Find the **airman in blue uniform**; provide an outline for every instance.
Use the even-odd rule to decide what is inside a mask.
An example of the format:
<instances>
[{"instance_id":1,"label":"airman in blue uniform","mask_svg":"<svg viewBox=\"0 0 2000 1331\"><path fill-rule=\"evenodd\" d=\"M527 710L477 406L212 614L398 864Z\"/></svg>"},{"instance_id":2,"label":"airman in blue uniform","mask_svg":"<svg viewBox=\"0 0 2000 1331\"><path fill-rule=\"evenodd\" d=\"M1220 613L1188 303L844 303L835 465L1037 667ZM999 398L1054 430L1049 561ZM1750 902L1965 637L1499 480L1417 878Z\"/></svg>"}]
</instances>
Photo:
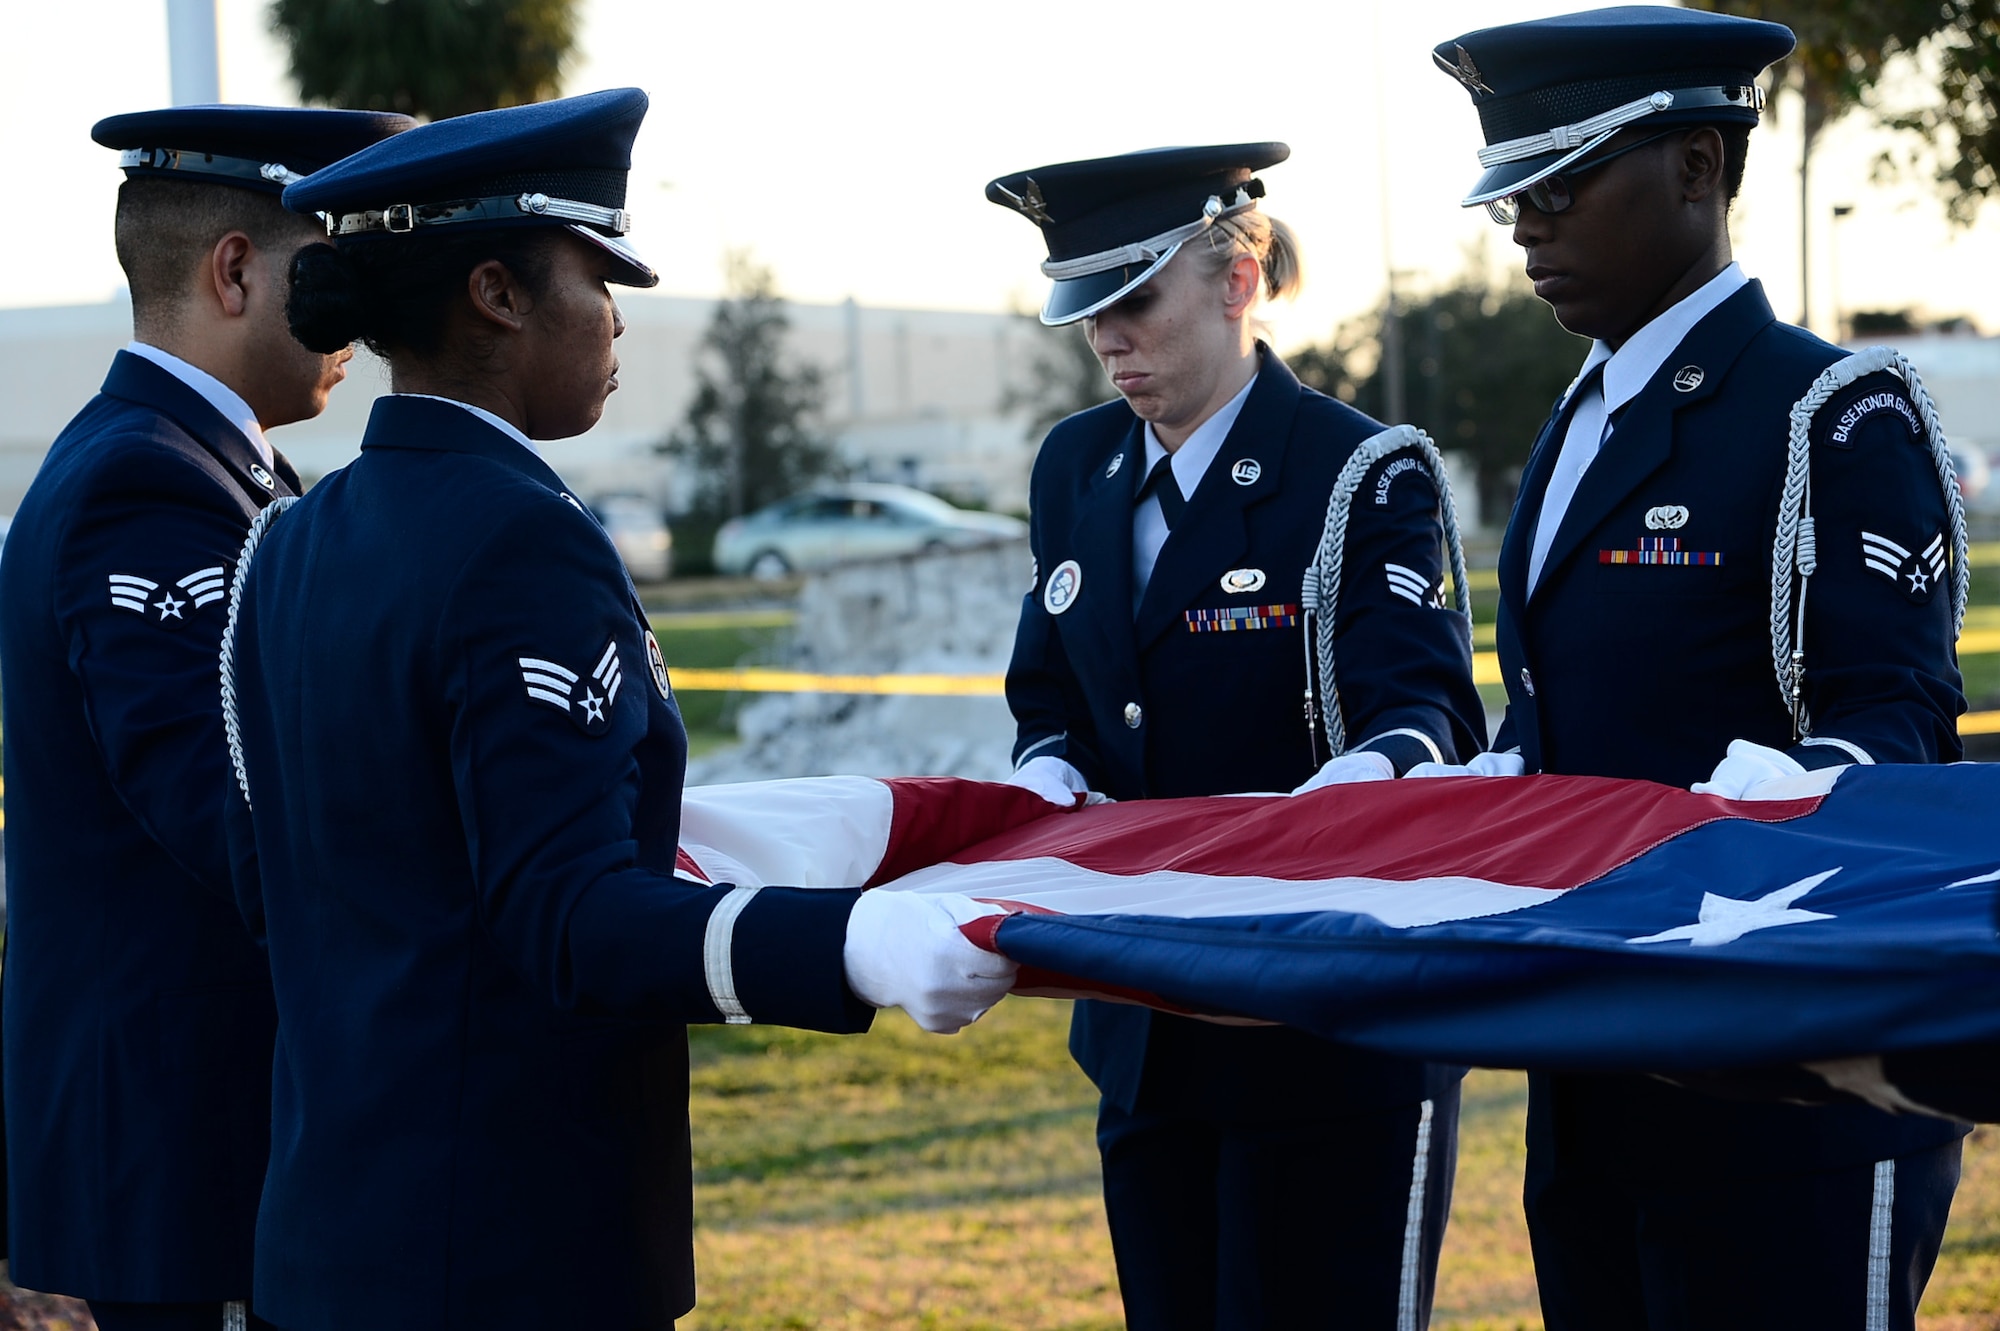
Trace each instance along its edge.
<instances>
[{"instance_id":1,"label":"airman in blue uniform","mask_svg":"<svg viewBox=\"0 0 2000 1331\"><path fill-rule=\"evenodd\" d=\"M1254 303L1297 286L1298 256L1290 231L1258 211L1259 171L1289 155L1275 143L1156 151L1041 168L993 181L987 195L1038 223L1049 248L1046 324L1080 323L1121 399L1061 421L1042 445L1031 481L1033 584L1024 602L1006 689L1018 726L1015 781L1057 801L1202 796L1392 778L1421 762L1455 762L1483 745L1484 719L1470 676L1469 623L1443 606L1444 525L1437 472L1409 451L1362 456L1382 425L1304 386L1253 332ZM1341 1048L1288 1029L1224 1027L1120 1005L1086 1001L1076 1011L1071 1051L1103 1092L1099 1129L1108 1213L1128 1322L1133 1328L1413 1327L1425 1324L1453 1174L1459 1072ZM1319 553L1337 480L1357 456L1366 466L1350 490L1339 603L1326 606L1338 662L1333 727L1306 709L1313 659L1307 570Z\"/></svg>"},{"instance_id":2,"label":"airman in blue uniform","mask_svg":"<svg viewBox=\"0 0 2000 1331\"><path fill-rule=\"evenodd\" d=\"M245 1326L254 1217L266 1156L273 1014L267 968L232 904L221 811L227 766L214 672L227 580L251 519L275 497L296 494L299 479L263 431L319 414L350 353L309 353L286 330L287 262L316 229L279 204L285 183L414 123L390 114L221 106L116 115L93 128L98 143L123 151L116 245L131 288L136 339L115 357L101 391L57 437L15 517L0 578L0 669L4 669L10 946L5 967L5 1095L12 1275L26 1286L86 1297L101 1329Z\"/></svg>"},{"instance_id":3,"label":"airman in blue uniform","mask_svg":"<svg viewBox=\"0 0 2000 1331\"><path fill-rule=\"evenodd\" d=\"M701 884L673 877L687 743L666 662L612 544L532 442L583 433L617 385L619 316L610 288L658 281L626 242L625 181L646 95L622 90L434 122L290 187L286 205L327 216L332 241L296 257L291 327L309 347L365 340L388 360L395 393L377 402L357 459L252 535L232 596L222 678L236 784L230 838L242 910L268 946L279 1024L270 1166L257 1225L256 1301L286 1331L538 1331L557 1326L665 1328L694 1304L685 1024L777 1022L836 1032L866 1029L874 1007L901 1005L930 1030L956 1030L1004 994L1014 967L967 942L956 926L987 911L960 898Z\"/></svg>"},{"instance_id":4,"label":"airman in blue uniform","mask_svg":"<svg viewBox=\"0 0 2000 1331\"><path fill-rule=\"evenodd\" d=\"M1732 262L1726 220L1763 99L1756 77L1794 43L1781 25L1667 8L1630 6L1476 31L1435 48L1437 63L1472 95L1488 143L1468 206L1486 205L1524 250L1527 274L1564 326L1597 342L1535 443L1501 553L1498 652L1508 696L1507 719L1480 769L1645 778L1738 797L1773 779L1841 763L1953 761L1962 701L1953 648L1962 591L1963 534L1929 403L1913 373L1882 356L1856 358L1776 318L1760 287ZM1545 1318L1551 1331L1799 1326L1912 1327L1957 1181L1961 1125L1856 1106L1817 1108L1726 1101L1643 1078L1539 1075L1532 1079L1526 1204Z\"/></svg>"}]
</instances>

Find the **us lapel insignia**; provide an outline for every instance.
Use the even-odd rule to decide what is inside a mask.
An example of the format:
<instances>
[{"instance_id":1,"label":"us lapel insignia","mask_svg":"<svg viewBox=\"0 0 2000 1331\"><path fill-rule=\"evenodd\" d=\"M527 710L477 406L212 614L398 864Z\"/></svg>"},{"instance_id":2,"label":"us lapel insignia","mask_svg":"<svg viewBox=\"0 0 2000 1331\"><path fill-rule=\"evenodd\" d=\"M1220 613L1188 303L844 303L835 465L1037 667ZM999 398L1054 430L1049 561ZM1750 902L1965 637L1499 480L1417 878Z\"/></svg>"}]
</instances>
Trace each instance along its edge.
<instances>
[{"instance_id":1,"label":"us lapel insignia","mask_svg":"<svg viewBox=\"0 0 2000 1331\"><path fill-rule=\"evenodd\" d=\"M1651 508L1644 515L1644 524L1648 530L1677 530L1685 526L1689 518L1689 511L1685 506L1675 505L1664 505Z\"/></svg>"},{"instance_id":2,"label":"us lapel insignia","mask_svg":"<svg viewBox=\"0 0 2000 1331\"><path fill-rule=\"evenodd\" d=\"M1256 459L1246 458L1236 462L1231 471L1232 480L1239 485L1246 486L1254 484L1261 477L1261 465Z\"/></svg>"},{"instance_id":3,"label":"us lapel insignia","mask_svg":"<svg viewBox=\"0 0 2000 1331\"><path fill-rule=\"evenodd\" d=\"M1264 587L1267 580L1265 572L1261 569L1246 568L1231 570L1225 573L1219 582L1223 591L1230 594L1244 594L1256 592Z\"/></svg>"},{"instance_id":4,"label":"us lapel insignia","mask_svg":"<svg viewBox=\"0 0 2000 1331\"><path fill-rule=\"evenodd\" d=\"M1075 560L1066 560L1057 566L1052 572L1043 593L1043 603L1046 611L1052 615L1060 615L1073 606L1081 590L1081 568Z\"/></svg>"},{"instance_id":5,"label":"us lapel insignia","mask_svg":"<svg viewBox=\"0 0 2000 1331\"><path fill-rule=\"evenodd\" d=\"M1684 393L1694 392L1705 380L1705 372L1700 366L1689 365L1683 367L1676 372L1672 381L1674 388L1678 391Z\"/></svg>"},{"instance_id":6,"label":"us lapel insignia","mask_svg":"<svg viewBox=\"0 0 2000 1331\"><path fill-rule=\"evenodd\" d=\"M252 476L260 485L268 491L275 491L275 480L271 472L259 463L252 462L249 469Z\"/></svg>"},{"instance_id":7,"label":"us lapel insignia","mask_svg":"<svg viewBox=\"0 0 2000 1331\"><path fill-rule=\"evenodd\" d=\"M654 633L649 628L645 633L645 640L648 662L656 689L663 700L671 701L672 693L667 668L662 651Z\"/></svg>"},{"instance_id":8,"label":"us lapel insignia","mask_svg":"<svg viewBox=\"0 0 2000 1331\"><path fill-rule=\"evenodd\" d=\"M1122 451L1112 457L1103 475L1108 479L1115 476L1121 468L1124 460L1124 455Z\"/></svg>"}]
</instances>

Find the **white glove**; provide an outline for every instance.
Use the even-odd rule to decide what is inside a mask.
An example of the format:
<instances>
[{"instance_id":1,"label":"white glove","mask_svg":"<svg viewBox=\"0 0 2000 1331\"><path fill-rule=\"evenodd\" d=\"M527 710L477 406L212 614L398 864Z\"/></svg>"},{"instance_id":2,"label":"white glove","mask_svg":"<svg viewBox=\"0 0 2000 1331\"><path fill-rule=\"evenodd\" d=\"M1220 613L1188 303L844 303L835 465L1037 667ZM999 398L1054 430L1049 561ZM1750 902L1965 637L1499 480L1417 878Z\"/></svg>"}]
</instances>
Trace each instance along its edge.
<instances>
[{"instance_id":1,"label":"white glove","mask_svg":"<svg viewBox=\"0 0 2000 1331\"><path fill-rule=\"evenodd\" d=\"M1803 775L1808 769L1783 752L1745 740L1730 741L1726 755L1707 780L1690 786L1693 793L1713 795L1736 800L1757 798L1755 791L1757 787L1769 781Z\"/></svg>"},{"instance_id":2,"label":"white glove","mask_svg":"<svg viewBox=\"0 0 2000 1331\"><path fill-rule=\"evenodd\" d=\"M1297 795L1335 785L1395 779L1395 771L1392 762L1385 756L1377 752L1364 750L1349 752L1330 759L1308 780L1293 790L1290 794Z\"/></svg>"},{"instance_id":3,"label":"white glove","mask_svg":"<svg viewBox=\"0 0 2000 1331\"><path fill-rule=\"evenodd\" d=\"M1088 783L1079 770L1063 759L1051 756L1039 756L1028 760L1010 775L1005 783L1032 791L1051 803L1069 809L1076 807L1076 796L1083 794L1085 806L1114 802L1100 793L1089 791Z\"/></svg>"},{"instance_id":4,"label":"white glove","mask_svg":"<svg viewBox=\"0 0 2000 1331\"><path fill-rule=\"evenodd\" d=\"M1008 993L1018 968L1015 962L972 944L959 930L959 926L984 916L1006 913L1004 908L977 902L961 895L872 890L862 894L849 917L843 952L846 980L854 995L875 1008L901 1007L926 1031L948 1035L973 1022Z\"/></svg>"},{"instance_id":5,"label":"white glove","mask_svg":"<svg viewBox=\"0 0 2000 1331\"><path fill-rule=\"evenodd\" d=\"M1421 763L1411 768L1404 776L1423 778L1434 777L1489 776L1517 777L1525 774L1525 761L1517 750L1502 753L1482 752L1466 764Z\"/></svg>"}]
</instances>

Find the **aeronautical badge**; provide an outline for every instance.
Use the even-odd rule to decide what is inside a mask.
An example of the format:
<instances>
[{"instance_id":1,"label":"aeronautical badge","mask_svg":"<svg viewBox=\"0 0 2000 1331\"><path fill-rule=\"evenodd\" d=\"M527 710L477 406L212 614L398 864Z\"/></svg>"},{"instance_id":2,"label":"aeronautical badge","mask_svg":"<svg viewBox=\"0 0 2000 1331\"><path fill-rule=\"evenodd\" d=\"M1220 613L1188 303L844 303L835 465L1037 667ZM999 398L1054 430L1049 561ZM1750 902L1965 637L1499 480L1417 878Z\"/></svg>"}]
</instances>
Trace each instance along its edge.
<instances>
[{"instance_id":1,"label":"aeronautical badge","mask_svg":"<svg viewBox=\"0 0 2000 1331\"><path fill-rule=\"evenodd\" d=\"M275 492L275 480L272 474L260 464L252 463L249 469L253 478L266 490Z\"/></svg>"},{"instance_id":2,"label":"aeronautical badge","mask_svg":"<svg viewBox=\"0 0 2000 1331\"><path fill-rule=\"evenodd\" d=\"M645 642L649 666L652 674L656 689L663 700L671 700L672 694L668 673L662 650L654 633L650 629L645 632Z\"/></svg>"},{"instance_id":3,"label":"aeronautical badge","mask_svg":"<svg viewBox=\"0 0 2000 1331\"><path fill-rule=\"evenodd\" d=\"M1081 568L1075 560L1065 560L1052 571L1043 592L1043 603L1046 611L1052 615L1060 615L1069 609L1075 602L1081 590Z\"/></svg>"},{"instance_id":4,"label":"aeronautical badge","mask_svg":"<svg viewBox=\"0 0 2000 1331\"><path fill-rule=\"evenodd\" d=\"M600 736L610 728L611 709L622 686L623 674L615 639L608 642L586 677L548 659L529 657L517 658L529 701L564 712L585 735Z\"/></svg>"},{"instance_id":5,"label":"aeronautical badge","mask_svg":"<svg viewBox=\"0 0 2000 1331\"><path fill-rule=\"evenodd\" d=\"M1238 461L1232 466L1231 477L1237 485L1246 486L1254 484L1261 475L1261 464L1255 459L1246 458Z\"/></svg>"},{"instance_id":6,"label":"aeronautical badge","mask_svg":"<svg viewBox=\"0 0 2000 1331\"><path fill-rule=\"evenodd\" d=\"M1223 591L1230 594L1246 594L1258 591L1266 585L1267 577L1263 570L1251 568L1232 569L1222 576L1220 584Z\"/></svg>"},{"instance_id":7,"label":"aeronautical badge","mask_svg":"<svg viewBox=\"0 0 2000 1331\"><path fill-rule=\"evenodd\" d=\"M207 606L222 599L226 593L225 568L219 565L204 568L165 584L136 575L120 573L108 574L108 590L113 607L138 614L168 631L177 632L186 627L195 614Z\"/></svg>"},{"instance_id":8,"label":"aeronautical badge","mask_svg":"<svg viewBox=\"0 0 2000 1331\"><path fill-rule=\"evenodd\" d=\"M1689 511L1684 505L1663 505L1650 508L1644 516L1644 524L1648 530L1677 530L1685 526L1690 516Z\"/></svg>"},{"instance_id":9,"label":"aeronautical badge","mask_svg":"<svg viewBox=\"0 0 2000 1331\"><path fill-rule=\"evenodd\" d=\"M1914 553L1887 537L1867 531L1861 531L1861 550L1864 567L1891 580L1907 600L1914 604L1923 604L1929 601L1936 587L1945 580L1946 556L1942 532L1937 535L1919 551Z\"/></svg>"},{"instance_id":10,"label":"aeronautical badge","mask_svg":"<svg viewBox=\"0 0 2000 1331\"><path fill-rule=\"evenodd\" d=\"M1420 607L1440 607L1444 604L1442 582L1434 587L1425 576L1406 566L1391 562L1385 562L1384 568L1389 591L1394 595Z\"/></svg>"}]
</instances>

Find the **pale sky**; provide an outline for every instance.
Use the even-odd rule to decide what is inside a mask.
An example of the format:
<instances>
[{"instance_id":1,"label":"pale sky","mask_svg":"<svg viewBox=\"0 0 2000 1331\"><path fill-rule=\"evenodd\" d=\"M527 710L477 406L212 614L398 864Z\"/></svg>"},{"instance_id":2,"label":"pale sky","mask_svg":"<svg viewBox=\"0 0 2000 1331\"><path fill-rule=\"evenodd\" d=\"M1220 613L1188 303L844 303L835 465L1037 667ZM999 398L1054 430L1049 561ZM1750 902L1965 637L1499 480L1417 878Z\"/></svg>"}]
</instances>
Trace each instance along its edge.
<instances>
[{"instance_id":1,"label":"pale sky","mask_svg":"<svg viewBox=\"0 0 2000 1331\"><path fill-rule=\"evenodd\" d=\"M986 179L1048 162L1168 144L1285 139L1294 157L1267 172L1266 208L1301 231L1308 263L1308 292L1293 309L1273 311L1282 344L1316 340L1379 298L1386 263L1422 276L1447 277L1478 256L1496 268L1517 263L1506 231L1456 204L1476 174L1477 122L1465 93L1430 64L1429 47L1470 29L1573 7L1534 0L1427 0L1426 4L1272 0L1236 10L1176 1L1034 0L948 5L910 0L742 0L726 5L640 0L584 0L581 48L565 92L635 84L652 94L652 111L637 143L631 197L636 243L663 275L663 293L713 296L726 247L751 247L794 299L970 310L1040 303L1042 247L1032 225L982 199ZM87 138L97 117L168 103L164 0L6 0L0 26L12 65L0 86L0 153L10 165L13 202L0 210L0 307L101 302L123 284L110 245L116 157ZM1920 307L1933 314L1966 313L2000 333L2000 206L1990 206L1972 230L1954 232L1925 190L1870 184L1869 167L1882 142L1852 121L1828 135L1814 163L1814 325L1829 332L1835 288L1844 308ZM1749 184L1736 212L1737 255L1788 319L1799 309L1796 117L1784 102L1753 139ZM219 0L223 97L234 102L295 103L281 48L265 29L266 0ZM1832 241L1833 204L1856 205Z\"/></svg>"}]
</instances>

